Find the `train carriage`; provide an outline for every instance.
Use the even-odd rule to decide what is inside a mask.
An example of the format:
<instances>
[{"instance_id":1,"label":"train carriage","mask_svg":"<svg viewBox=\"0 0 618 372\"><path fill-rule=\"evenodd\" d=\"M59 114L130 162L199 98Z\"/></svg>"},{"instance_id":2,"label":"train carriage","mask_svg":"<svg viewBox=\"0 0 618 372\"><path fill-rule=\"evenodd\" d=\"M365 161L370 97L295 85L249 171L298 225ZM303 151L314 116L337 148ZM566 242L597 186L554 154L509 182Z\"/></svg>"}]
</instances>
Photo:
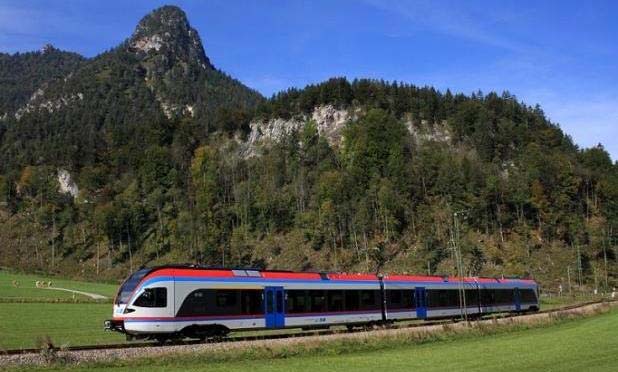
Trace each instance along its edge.
<instances>
[{"instance_id":1,"label":"train carriage","mask_svg":"<svg viewBox=\"0 0 618 372\"><path fill-rule=\"evenodd\" d=\"M517 279L459 278L433 276L387 275L330 273L310 273L279 271L264 271L248 269L217 269L192 266L165 266L137 271L123 283L114 302L113 318L105 322L105 328L126 333L129 338L149 338L160 339L186 337L204 338L226 334L234 330L290 328L315 328L343 325L350 327L404 320L455 317L461 316L463 302L467 314L472 316L495 312L525 311L538 309L537 285L534 281Z\"/></svg>"},{"instance_id":2,"label":"train carriage","mask_svg":"<svg viewBox=\"0 0 618 372\"><path fill-rule=\"evenodd\" d=\"M533 280L519 279L473 278L465 278L461 279L453 277L430 276L391 275L383 278L386 300L386 319L397 320L460 317L464 311L466 315L477 317L488 313L526 311L538 310L538 286Z\"/></svg>"}]
</instances>

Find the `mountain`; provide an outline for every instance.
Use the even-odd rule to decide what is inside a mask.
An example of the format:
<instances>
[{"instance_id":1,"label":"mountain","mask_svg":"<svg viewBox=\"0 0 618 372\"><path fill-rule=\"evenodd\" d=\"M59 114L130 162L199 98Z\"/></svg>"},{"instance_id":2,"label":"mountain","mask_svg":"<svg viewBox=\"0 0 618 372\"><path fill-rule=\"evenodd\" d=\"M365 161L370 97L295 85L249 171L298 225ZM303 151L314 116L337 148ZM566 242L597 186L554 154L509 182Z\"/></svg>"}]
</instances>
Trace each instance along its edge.
<instances>
[{"instance_id":1,"label":"mountain","mask_svg":"<svg viewBox=\"0 0 618 372\"><path fill-rule=\"evenodd\" d=\"M165 6L142 18L132 36L117 47L90 60L55 50L59 57L30 64L17 93L5 94L6 115L0 122L0 244L4 249L0 265L59 272L83 277L120 278L140 265L173 262L311 270L386 271L452 274L455 268L453 243L457 241L466 273L473 275L532 275L550 289L563 282L567 270L577 270L581 285L614 285L618 276L614 243L618 218L618 169L602 146L581 150L538 106L530 107L507 92L464 95L404 83L336 78L300 89L290 89L267 99L216 69L206 55L200 39L180 8ZM1 64L0 76L17 76L11 70L22 63ZM9 56L16 61L44 57L39 53ZM62 70L61 58L76 57L70 68Z\"/></svg>"},{"instance_id":2,"label":"mountain","mask_svg":"<svg viewBox=\"0 0 618 372\"><path fill-rule=\"evenodd\" d=\"M132 162L141 150L151 145L162 145L171 140L171 126L182 120L185 126L195 125L192 136L203 137L212 129L226 108L237 110L251 110L262 98L259 94L214 68L206 56L198 34L191 28L183 11L176 7L166 6L156 10L141 20L132 36L119 46L90 60L83 60L64 72L62 78L52 79L37 87L36 93L20 106L6 113L1 167L4 172L31 164L51 164L79 169L84 163L107 157L110 147L126 146ZM52 70L43 58L34 74L41 75L50 70L60 74L59 68ZM6 64L4 74L13 74L12 65ZM27 58L27 54L12 56L17 61ZM123 162L128 159L108 159Z\"/></svg>"}]
</instances>

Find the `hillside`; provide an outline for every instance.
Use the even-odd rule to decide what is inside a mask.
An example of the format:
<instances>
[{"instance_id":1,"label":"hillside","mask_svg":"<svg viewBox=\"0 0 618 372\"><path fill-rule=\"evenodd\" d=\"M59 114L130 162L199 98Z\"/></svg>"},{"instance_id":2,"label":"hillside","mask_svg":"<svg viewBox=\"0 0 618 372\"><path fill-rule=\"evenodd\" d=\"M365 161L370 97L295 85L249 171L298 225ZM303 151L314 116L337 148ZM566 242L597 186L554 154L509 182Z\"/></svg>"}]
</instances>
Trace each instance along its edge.
<instances>
[{"instance_id":1,"label":"hillside","mask_svg":"<svg viewBox=\"0 0 618 372\"><path fill-rule=\"evenodd\" d=\"M77 54L61 51L50 45L45 45L41 51L12 55L0 53L0 119L5 119L9 113L24 105L37 90L56 80L64 78L72 71L76 69L86 60Z\"/></svg>"},{"instance_id":2,"label":"hillside","mask_svg":"<svg viewBox=\"0 0 618 372\"><path fill-rule=\"evenodd\" d=\"M26 99L16 93L8 98L7 114L0 122L0 237L4 252L0 265L62 272L85 277L118 278L140 265L170 262L197 262L210 265L249 266L287 269L454 273L451 242L458 232L466 272L471 275L531 275L554 289L570 270L573 282L613 285L616 281L616 254L613 244L618 208L618 167L601 146L582 150L539 108L526 105L507 92L464 95L401 83L337 78L301 89L291 89L266 99L214 67L183 11L175 7L163 7L144 17L131 37L114 49L56 73L66 77L41 81L25 77L24 93L41 88L41 93ZM32 76L47 75L48 62L36 62ZM0 76L10 76L14 64L0 64Z\"/></svg>"}]
</instances>

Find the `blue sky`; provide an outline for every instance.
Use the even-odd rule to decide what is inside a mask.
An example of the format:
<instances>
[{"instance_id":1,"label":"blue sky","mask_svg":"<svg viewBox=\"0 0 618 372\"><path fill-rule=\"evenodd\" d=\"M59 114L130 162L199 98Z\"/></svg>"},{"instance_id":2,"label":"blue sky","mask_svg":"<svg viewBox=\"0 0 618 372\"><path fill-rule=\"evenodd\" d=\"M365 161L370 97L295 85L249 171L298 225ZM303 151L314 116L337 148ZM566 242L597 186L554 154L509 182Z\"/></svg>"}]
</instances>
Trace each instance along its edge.
<instances>
[{"instance_id":1,"label":"blue sky","mask_svg":"<svg viewBox=\"0 0 618 372\"><path fill-rule=\"evenodd\" d=\"M139 19L161 4L177 4L187 12L190 22L200 33L208 56L216 66L266 95L291 86L299 87L335 76L383 78L467 93L480 89L484 92L508 90L529 105L539 103L551 120L557 123L583 148L603 143L614 160L618 158L618 1L394 1L386 0L240 1L228 0L196 1L66 0L60 1L0 0L0 51L13 53L38 49L46 43L92 57L116 45L130 35Z\"/></svg>"}]
</instances>

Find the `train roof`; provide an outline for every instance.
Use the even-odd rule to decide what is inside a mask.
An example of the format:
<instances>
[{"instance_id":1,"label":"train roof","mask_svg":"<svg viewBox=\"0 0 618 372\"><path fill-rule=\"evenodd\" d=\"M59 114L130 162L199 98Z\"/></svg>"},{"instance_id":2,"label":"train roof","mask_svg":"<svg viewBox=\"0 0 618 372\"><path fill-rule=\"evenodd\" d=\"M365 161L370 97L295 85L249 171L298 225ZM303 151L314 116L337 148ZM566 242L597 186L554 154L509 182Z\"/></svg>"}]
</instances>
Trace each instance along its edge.
<instances>
[{"instance_id":1,"label":"train roof","mask_svg":"<svg viewBox=\"0 0 618 372\"><path fill-rule=\"evenodd\" d=\"M145 276L151 277L155 274L159 276L192 276L226 278L260 278L267 279L316 281L331 280L360 281L378 281L381 276L385 282L415 282L448 283L458 282L473 283L522 283L535 284L533 279L509 278L464 277L461 281L459 277L454 276L389 274L348 273L334 272L297 272L285 270L264 270L253 268L236 268L212 267L188 264L168 265L152 267Z\"/></svg>"}]
</instances>

